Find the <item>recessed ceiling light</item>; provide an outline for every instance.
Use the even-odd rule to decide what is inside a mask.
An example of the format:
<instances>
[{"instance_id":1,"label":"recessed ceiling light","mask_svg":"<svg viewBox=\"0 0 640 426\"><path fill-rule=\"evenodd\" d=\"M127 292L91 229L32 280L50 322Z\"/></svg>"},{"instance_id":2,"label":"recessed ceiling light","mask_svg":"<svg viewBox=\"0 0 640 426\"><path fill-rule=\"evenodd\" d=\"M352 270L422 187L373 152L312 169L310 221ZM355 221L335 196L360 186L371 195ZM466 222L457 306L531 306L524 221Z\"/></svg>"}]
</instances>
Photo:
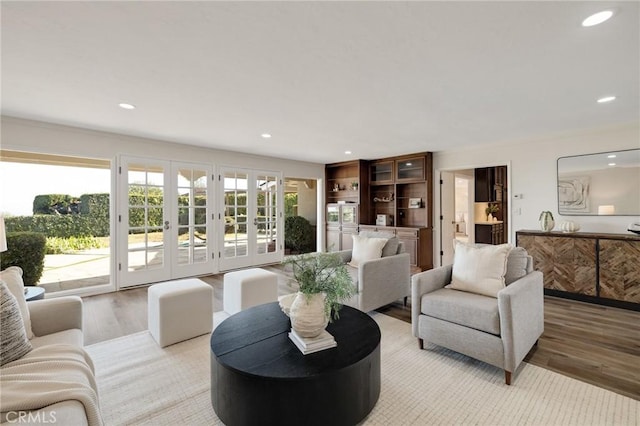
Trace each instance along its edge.
<instances>
[{"instance_id":1,"label":"recessed ceiling light","mask_svg":"<svg viewBox=\"0 0 640 426\"><path fill-rule=\"evenodd\" d=\"M272 137L272 135L268 133L264 133L260 135L262 136L260 137L267 139Z\"/></svg>"},{"instance_id":2,"label":"recessed ceiling light","mask_svg":"<svg viewBox=\"0 0 640 426\"><path fill-rule=\"evenodd\" d=\"M346 155L351 155L352 153L352 152L348 150L344 152Z\"/></svg>"},{"instance_id":3,"label":"recessed ceiling light","mask_svg":"<svg viewBox=\"0 0 640 426\"><path fill-rule=\"evenodd\" d=\"M613 163L608 163L609 166L614 166L617 164L615 163L611 162Z\"/></svg>"},{"instance_id":4,"label":"recessed ceiling light","mask_svg":"<svg viewBox=\"0 0 640 426\"><path fill-rule=\"evenodd\" d=\"M608 97L604 97L597 100L598 103L605 103L610 102L616 99L616 97L614 96L606 96Z\"/></svg>"},{"instance_id":5,"label":"recessed ceiling light","mask_svg":"<svg viewBox=\"0 0 640 426\"><path fill-rule=\"evenodd\" d=\"M587 27L594 26L602 23L612 17L613 11L609 10L605 10L594 14L588 17L582 22L582 26Z\"/></svg>"},{"instance_id":6,"label":"recessed ceiling light","mask_svg":"<svg viewBox=\"0 0 640 426\"><path fill-rule=\"evenodd\" d=\"M614 154L610 154L612 155L608 155L607 158L616 158L616 155Z\"/></svg>"},{"instance_id":7,"label":"recessed ceiling light","mask_svg":"<svg viewBox=\"0 0 640 426\"><path fill-rule=\"evenodd\" d=\"M136 108L134 105L127 103L119 103L119 107L124 108L122 109L132 110Z\"/></svg>"}]
</instances>

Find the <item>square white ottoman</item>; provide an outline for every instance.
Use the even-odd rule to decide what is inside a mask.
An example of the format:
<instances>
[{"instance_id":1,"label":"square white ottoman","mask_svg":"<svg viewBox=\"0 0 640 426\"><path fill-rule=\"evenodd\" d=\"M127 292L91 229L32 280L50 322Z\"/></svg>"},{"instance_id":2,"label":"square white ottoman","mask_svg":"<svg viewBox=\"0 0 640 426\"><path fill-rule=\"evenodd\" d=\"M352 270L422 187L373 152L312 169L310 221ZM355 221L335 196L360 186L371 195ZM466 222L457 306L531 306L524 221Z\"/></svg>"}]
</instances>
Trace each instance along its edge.
<instances>
[{"instance_id":1,"label":"square white ottoman","mask_svg":"<svg viewBox=\"0 0 640 426\"><path fill-rule=\"evenodd\" d=\"M213 287L197 279L186 279L155 284L148 288L148 327L151 334L161 347L166 346L211 332L213 328Z\"/></svg>"},{"instance_id":2,"label":"square white ottoman","mask_svg":"<svg viewBox=\"0 0 640 426\"><path fill-rule=\"evenodd\" d=\"M232 315L244 309L261 304L277 301L278 291L278 287L277 274L258 268L252 268L226 273L224 277L223 305L225 310L228 314Z\"/></svg>"}]
</instances>

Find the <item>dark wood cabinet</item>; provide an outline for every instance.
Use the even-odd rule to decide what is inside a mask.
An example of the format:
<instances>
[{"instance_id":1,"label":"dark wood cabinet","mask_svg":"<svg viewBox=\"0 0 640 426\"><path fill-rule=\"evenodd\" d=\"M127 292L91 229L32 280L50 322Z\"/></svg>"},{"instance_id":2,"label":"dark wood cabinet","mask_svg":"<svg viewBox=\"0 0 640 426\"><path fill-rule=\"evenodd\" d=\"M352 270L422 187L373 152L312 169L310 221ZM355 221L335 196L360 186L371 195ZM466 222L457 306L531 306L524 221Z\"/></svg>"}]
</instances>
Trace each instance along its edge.
<instances>
[{"instance_id":1,"label":"dark wood cabinet","mask_svg":"<svg viewBox=\"0 0 640 426\"><path fill-rule=\"evenodd\" d=\"M494 179L494 168L490 167L485 168L477 168L474 170L475 188L475 202L490 202L495 201L494 197L492 194L492 190Z\"/></svg>"},{"instance_id":2,"label":"dark wood cabinet","mask_svg":"<svg viewBox=\"0 0 640 426\"><path fill-rule=\"evenodd\" d=\"M503 223L495 223L491 224L487 223L485 224L475 224L475 242L477 243L494 244L492 245L504 244L506 241L504 235L505 235Z\"/></svg>"},{"instance_id":3,"label":"dark wood cabinet","mask_svg":"<svg viewBox=\"0 0 640 426\"><path fill-rule=\"evenodd\" d=\"M396 234L405 244L406 251L410 253L412 264L424 270L433 268L433 210L432 153L424 152L395 157L330 164L325 167L327 187L327 206L340 202L359 204L358 209L360 230L376 228L378 215L384 215L386 219L384 228ZM329 222L330 214L327 210L327 247L345 247L347 236L343 228ZM357 191L351 190L350 181L359 181Z\"/></svg>"},{"instance_id":4,"label":"dark wood cabinet","mask_svg":"<svg viewBox=\"0 0 640 426\"><path fill-rule=\"evenodd\" d=\"M534 268L544 274L544 285L546 294L636 310L640 310L640 237L624 234L584 233L573 233L530 231L516 231L517 245L525 248L534 260Z\"/></svg>"}]
</instances>

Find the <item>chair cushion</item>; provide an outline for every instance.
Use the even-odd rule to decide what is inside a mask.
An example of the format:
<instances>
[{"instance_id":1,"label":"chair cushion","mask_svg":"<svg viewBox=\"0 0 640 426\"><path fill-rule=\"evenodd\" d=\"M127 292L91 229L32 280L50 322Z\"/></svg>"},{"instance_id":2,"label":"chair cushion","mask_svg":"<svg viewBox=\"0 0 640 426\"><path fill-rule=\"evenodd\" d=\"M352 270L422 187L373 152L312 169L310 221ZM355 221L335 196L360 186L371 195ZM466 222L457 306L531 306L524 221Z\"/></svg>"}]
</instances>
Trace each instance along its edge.
<instances>
[{"instance_id":1,"label":"chair cushion","mask_svg":"<svg viewBox=\"0 0 640 426\"><path fill-rule=\"evenodd\" d=\"M528 255L526 251L523 247L514 247L510 252L507 259L507 267L505 275L505 285L508 285L521 278L527 275L527 271Z\"/></svg>"},{"instance_id":2,"label":"chair cushion","mask_svg":"<svg viewBox=\"0 0 640 426\"><path fill-rule=\"evenodd\" d=\"M17 300L9 290L5 282L0 280L0 320L1 324L0 331L0 366L21 358L32 350L32 346L28 339Z\"/></svg>"},{"instance_id":3,"label":"chair cushion","mask_svg":"<svg viewBox=\"0 0 640 426\"><path fill-rule=\"evenodd\" d=\"M382 254L382 249L387 242L387 238L370 238L358 235L353 235L353 243L352 256L349 265L354 267L358 267L360 263L370 260L381 258Z\"/></svg>"},{"instance_id":4,"label":"chair cushion","mask_svg":"<svg viewBox=\"0 0 640 426\"><path fill-rule=\"evenodd\" d=\"M0 279L6 283L8 289L14 296L18 304L28 339L34 338L33 335L30 317L30 313L27 306L24 294L24 285L22 277L23 273L22 268L15 266L11 266L0 272Z\"/></svg>"},{"instance_id":5,"label":"chair cushion","mask_svg":"<svg viewBox=\"0 0 640 426\"><path fill-rule=\"evenodd\" d=\"M446 288L475 293L487 296L497 297L497 293L505 287L505 276L507 265L507 257L512 248L510 244L494 245L479 247L472 244L467 244L456 241L453 267L452 272L452 282Z\"/></svg>"},{"instance_id":6,"label":"chair cushion","mask_svg":"<svg viewBox=\"0 0 640 426\"><path fill-rule=\"evenodd\" d=\"M500 335L500 323L497 298L466 292L444 288L423 295L421 299L421 313L425 315L496 335Z\"/></svg>"},{"instance_id":7,"label":"chair cushion","mask_svg":"<svg viewBox=\"0 0 640 426\"><path fill-rule=\"evenodd\" d=\"M386 257L395 255L399 254L398 250L400 242L398 238L391 232L371 231L363 231L358 234L361 236L369 238L386 238L387 241L383 248L381 257Z\"/></svg>"}]
</instances>

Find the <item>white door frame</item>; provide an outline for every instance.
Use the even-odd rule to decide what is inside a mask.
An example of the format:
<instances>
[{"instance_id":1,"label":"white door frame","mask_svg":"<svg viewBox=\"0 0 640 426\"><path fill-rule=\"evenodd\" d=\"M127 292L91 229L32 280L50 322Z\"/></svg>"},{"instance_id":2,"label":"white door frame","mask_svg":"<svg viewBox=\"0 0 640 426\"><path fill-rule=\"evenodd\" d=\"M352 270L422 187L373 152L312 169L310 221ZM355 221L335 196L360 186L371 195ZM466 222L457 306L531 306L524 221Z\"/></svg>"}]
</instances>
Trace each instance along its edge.
<instances>
[{"instance_id":1,"label":"white door frame","mask_svg":"<svg viewBox=\"0 0 640 426\"><path fill-rule=\"evenodd\" d=\"M205 163L182 162L123 155L118 158L118 194L116 227L118 239L118 262L117 281L120 288L215 272L215 262L212 255L215 251L215 240L213 232L214 192L212 165ZM178 204L178 170L182 168L193 168L205 173L207 189L206 202L206 223L202 224L210 238L206 238L206 257L195 263L190 260L184 264L179 263L179 256L185 247L179 248L178 239L178 224L180 220ZM162 188L162 206L149 206L147 201L140 205L141 210L146 210L146 216L153 210L162 209L163 233L162 242L152 242L145 240L142 247L134 252L130 250L128 239L129 229L129 179L128 172L130 164L139 164L147 166L158 166L163 178L153 182L149 187ZM130 255L141 258L139 264L140 270L130 270ZM148 257L151 253L160 256L161 260L158 264ZM194 219L190 212L188 218Z\"/></svg>"},{"instance_id":2,"label":"white door frame","mask_svg":"<svg viewBox=\"0 0 640 426\"><path fill-rule=\"evenodd\" d=\"M439 178L442 172L454 172L458 170L462 170L488 167L507 166L507 187L509 190L507 193L509 198L505 199L507 205L508 231L508 242L512 243L512 215L511 190L512 186L511 177L511 170L512 166L511 161L501 161L497 162L471 165L462 165L453 167L441 168L434 170L434 180L439 183ZM440 198L440 186L439 184L434 187L434 231L434 246L433 255L434 267L442 266L440 253L442 245L441 236L440 222L439 218L442 213ZM473 217L473 209L470 210L470 226L473 226L475 221ZM470 198L474 197L470 194Z\"/></svg>"},{"instance_id":3,"label":"white door frame","mask_svg":"<svg viewBox=\"0 0 640 426\"><path fill-rule=\"evenodd\" d=\"M218 172L218 178L219 208L218 212L219 222L217 238L219 245L218 255L220 271L224 271L247 267L281 262L284 257L284 216L283 212L284 193L282 172L251 169L229 166L221 166ZM239 244L234 247L234 255L226 251L225 242L226 213L225 198L225 177L227 173L239 173L247 176L246 200L246 206L241 207L242 211L246 210L246 218L241 222L237 220L233 225L237 236L242 234L237 232L239 227L246 230L246 247L237 256ZM258 246L258 208L257 201L258 189L256 183L258 177L265 175L275 177L277 186L276 197L276 218L275 222L276 230L274 252L259 253ZM269 209L273 206L264 206ZM227 190L233 190L230 186Z\"/></svg>"}]
</instances>

